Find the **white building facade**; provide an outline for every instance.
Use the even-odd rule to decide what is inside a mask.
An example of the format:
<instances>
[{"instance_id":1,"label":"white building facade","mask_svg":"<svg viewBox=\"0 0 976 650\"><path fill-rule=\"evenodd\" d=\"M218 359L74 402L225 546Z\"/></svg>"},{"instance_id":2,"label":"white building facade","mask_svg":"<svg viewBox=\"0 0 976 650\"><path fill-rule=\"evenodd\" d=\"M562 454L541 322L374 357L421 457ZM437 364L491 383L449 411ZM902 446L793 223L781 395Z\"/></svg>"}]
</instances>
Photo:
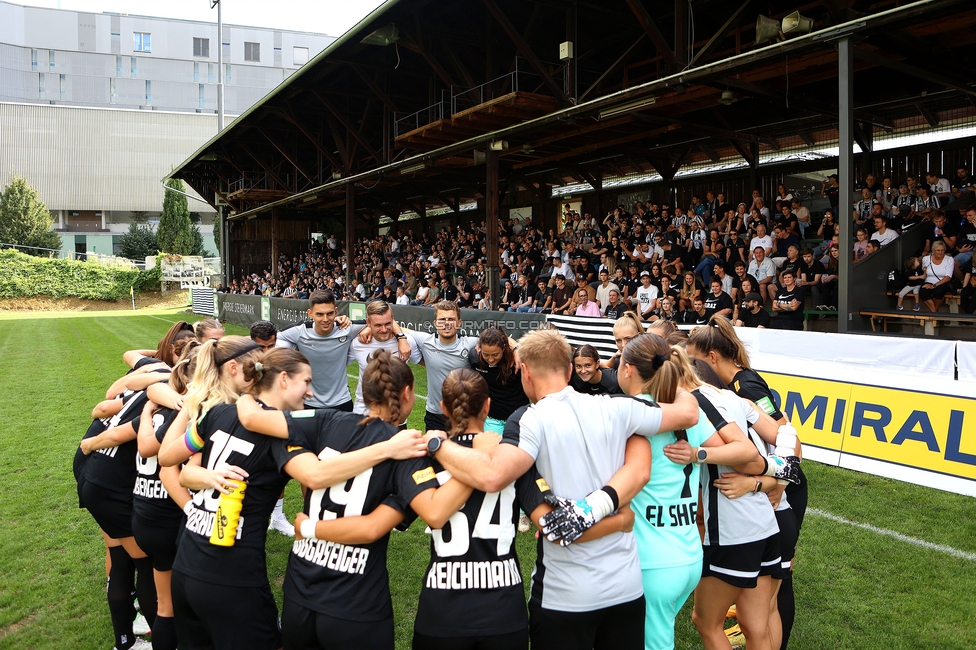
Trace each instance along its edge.
<instances>
[{"instance_id":1,"label":"white building facade","mask_svg":"<svg viewBox=\"0 0 976 650\"><path fill-rule=\"evenodd\" d=\"M31 7L0 1L0 184L7 185L15 174L35 185L54 216L65 252L112 254L132 219L157 222L165 191L158 181L217 132L217 80L223 74L226 121L241 113L335 40L325 35L229 25L222 27L224 70L218 70L217 24L107 13L99 14ZM212 233L214 213L207 203L189 200L189 209L199 213L204 241L211 253L216 254Z\"/></svg>"}]
</instances>

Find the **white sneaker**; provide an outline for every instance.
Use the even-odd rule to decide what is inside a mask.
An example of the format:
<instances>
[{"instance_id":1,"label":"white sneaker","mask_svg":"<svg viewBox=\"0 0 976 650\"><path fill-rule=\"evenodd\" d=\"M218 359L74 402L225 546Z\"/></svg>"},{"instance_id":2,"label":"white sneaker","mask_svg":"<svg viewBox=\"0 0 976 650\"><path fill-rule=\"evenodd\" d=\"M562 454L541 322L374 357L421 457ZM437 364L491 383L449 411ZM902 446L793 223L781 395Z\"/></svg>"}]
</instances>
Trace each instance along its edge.
<instances>
[{"instance_id":1,"label":"white sneaker","mask_svg":"<svg viewBox=\"0 0 976 650\"><path fill-rule=\"evenodd\" d=\"M522 533L529 532L531 528L531 521L528 516L523 512L520 516L518 526L518 531Z\"/></svg>"},{"instance_id":2,"label":"white sneaker","mask_svg":"<svg viewBox=\"0 0 976 650\"><path fill-rule=\"evenodd\" d=\"M141 639L137 639L134 645L129 650L153 650L152 642Z\"/></svg>"},{"instance_id":3,"label":"white sneaker","mask_svg":"<svg viewBox=\"0 0 976 650\"><path fill-rule=\"evenodd\" d=\"M133 625L133 633L137 636L142 636L150 633L151 629L147 621L143 615L139 613L134 620Z\"/></svg>"},{"instance_id":4,"label":"white sneaker","mask_svg":"<svg viewBox=\"0 0 976 650\"><path fill-rule=\"evenodd\" d=\"M272 515L269 524L268 530L274 530L286 536L293 537L295 536L295 528L283 515L279 517L279 516Z\"/></svg>"}]
</instances>

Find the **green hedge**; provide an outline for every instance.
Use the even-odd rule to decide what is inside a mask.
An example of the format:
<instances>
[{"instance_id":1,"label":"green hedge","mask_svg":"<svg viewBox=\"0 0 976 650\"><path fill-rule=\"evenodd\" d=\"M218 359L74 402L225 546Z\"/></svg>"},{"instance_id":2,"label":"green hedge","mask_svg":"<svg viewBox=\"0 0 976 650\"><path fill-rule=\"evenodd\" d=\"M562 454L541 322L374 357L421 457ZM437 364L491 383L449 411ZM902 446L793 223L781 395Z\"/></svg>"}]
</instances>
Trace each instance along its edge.
<instances>
[{"instance_id":1,"label":"green hedge","mask_svg":"<svg viewBox=\"0 0 976 650\"><path fill-rule=\"evenodd\" d=\"M106 267L93 263L61 259L52 259L33 257L10 249L0 250L0 298L21 298L43 296L55 298L76 297L86 299L116 301L127 297L132 286L137 291L158 288L160 279L159 265L148 271L130 270Z\"/></svg>"}]
</instances>

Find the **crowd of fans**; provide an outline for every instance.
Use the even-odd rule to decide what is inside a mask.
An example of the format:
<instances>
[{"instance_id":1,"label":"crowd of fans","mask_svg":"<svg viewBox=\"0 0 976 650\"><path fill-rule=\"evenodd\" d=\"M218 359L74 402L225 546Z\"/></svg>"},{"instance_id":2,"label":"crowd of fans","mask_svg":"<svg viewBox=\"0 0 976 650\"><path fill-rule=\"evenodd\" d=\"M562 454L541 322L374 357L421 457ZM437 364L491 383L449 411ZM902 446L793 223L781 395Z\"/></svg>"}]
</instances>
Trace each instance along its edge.
<instances>
[{"instance_id":1,"label":"crowd of fans","mask_svg":"<svg viewBox=\"0 0 976 650\"><path fill-rule=\"evenodd\" d=\"M347 299L427 306L446 299L468 308L615 318L632 310L644 321L662 320L701 325L717 312L738 325L802 329L804 310L836 312L840 227L837 209L841 199L836 174L824 180L821 195L830 206L815 215L782 184L770 201L757 190L737 203L718 191L692 197L687 206L637 202L631 211L621 204L602 218L564 206L561 231L544 231L528 221L500 220L500 299L493 305L487 287L486 223L428 234L409 231L358 240L353 253L353 285L345 286L345 256L334 234L298 257L281 256L277 269L235 280L223 291L300 299L321 288ZM853 206L854 261L856 265L915 225L924 228L924 245L905 261L905 272L892 273L890 291L897 294L898 310L909 293L916 298L912 306L936 311L948 295L959 293L962 311L976 312L976 276L971 258L976 240L976 186L967 166L960 165L952 182L936 173L908 177L896 187L891 178L868 175L856 185L859 198Z\"/></svg>"}]
</instances>

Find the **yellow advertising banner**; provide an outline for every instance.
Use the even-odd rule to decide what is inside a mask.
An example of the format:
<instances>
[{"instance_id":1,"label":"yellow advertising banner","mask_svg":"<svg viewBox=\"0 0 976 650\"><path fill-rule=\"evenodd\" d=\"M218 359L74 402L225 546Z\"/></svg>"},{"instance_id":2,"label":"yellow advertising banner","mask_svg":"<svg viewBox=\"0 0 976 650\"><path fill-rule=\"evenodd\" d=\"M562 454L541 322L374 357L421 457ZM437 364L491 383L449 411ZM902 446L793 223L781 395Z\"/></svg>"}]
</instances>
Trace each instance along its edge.
<instances>
[{"instance_id":1,"label":"yellow advertising banner","mask_svg":"<svg viewBox=\"0 0 976 650\"><path fill-rule=\"evenodd\" d=\"M761 372L776 397L777 404L797 430L803 443L860 457L976 481L976 398L801 377L769 372Z\"/></svg>"}]
</instances>

